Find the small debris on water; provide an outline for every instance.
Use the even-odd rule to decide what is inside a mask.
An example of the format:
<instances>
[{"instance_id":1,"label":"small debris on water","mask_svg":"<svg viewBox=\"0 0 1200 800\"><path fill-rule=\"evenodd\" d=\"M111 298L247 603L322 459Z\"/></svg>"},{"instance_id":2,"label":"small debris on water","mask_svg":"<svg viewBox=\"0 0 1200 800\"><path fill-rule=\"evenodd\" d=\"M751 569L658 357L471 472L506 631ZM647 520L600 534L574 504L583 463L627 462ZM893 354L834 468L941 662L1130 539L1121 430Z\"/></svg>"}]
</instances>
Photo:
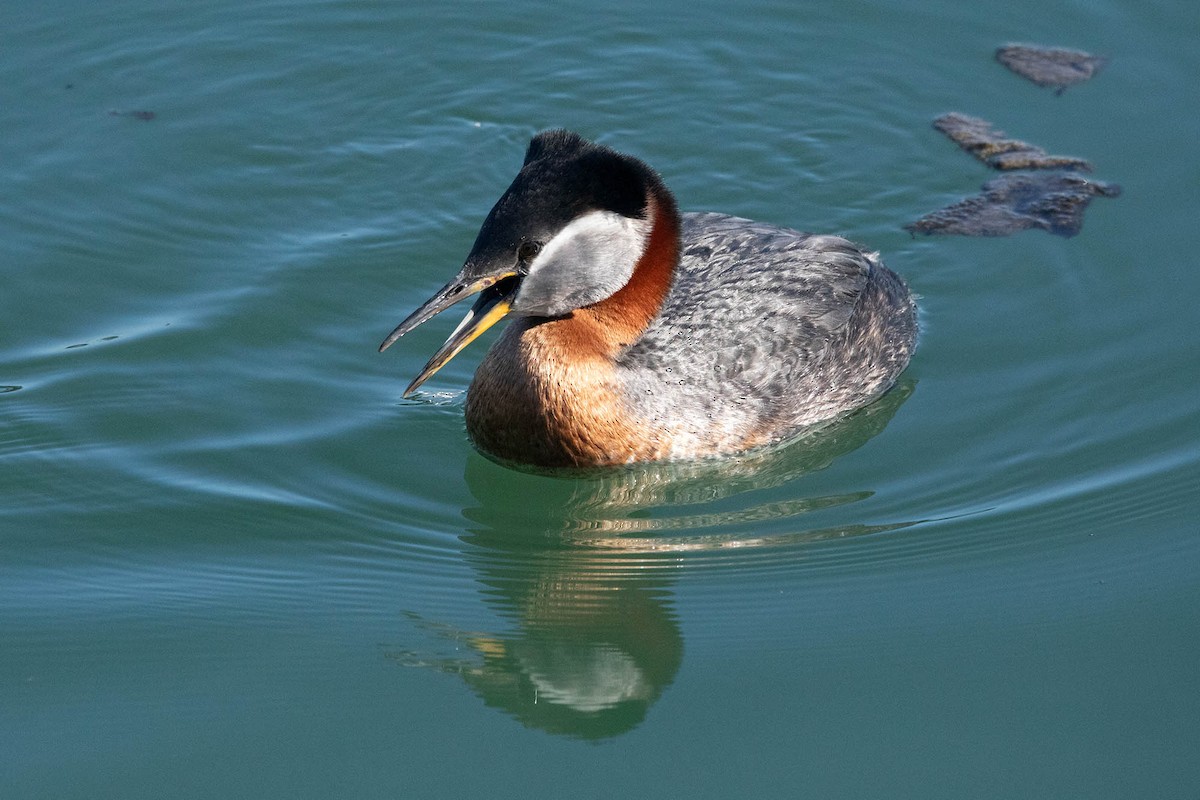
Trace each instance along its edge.
<instances>
[{"instance_id":1,"label":"small debris on water","mask_svg":"<svg viewBox=\"0 0 1200 800\"><path fill-rule=\"evenodd\" d=\"M150 121L156 118L155 112L147 110L108 110L109 116L118 117L128 117L143 121Z\"/></svg>"}]
</instances>

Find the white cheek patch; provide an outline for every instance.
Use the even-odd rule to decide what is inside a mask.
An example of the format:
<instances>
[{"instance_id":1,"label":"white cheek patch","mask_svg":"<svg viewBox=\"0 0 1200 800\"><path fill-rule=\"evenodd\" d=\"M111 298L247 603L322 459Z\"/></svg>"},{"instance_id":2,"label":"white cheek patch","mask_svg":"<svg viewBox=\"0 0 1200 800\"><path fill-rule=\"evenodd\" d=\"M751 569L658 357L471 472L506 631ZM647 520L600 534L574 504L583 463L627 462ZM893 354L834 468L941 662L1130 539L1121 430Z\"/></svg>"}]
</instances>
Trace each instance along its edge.
<instances>
[{"instance_id":1,"label":"white cheek patch","mask_svg":"<svg viewBox=\"0 0 1200 800\"><path fill-rule=\"evenodd\" d=\"M513 308L519 313L553 316L561 315L611 296L628 282L645 248L652 225L650 221L631 218L608 211L591 211L574 220L549 241L530 265L528 274L523 280Z\"/></svg>"}]
</instances>

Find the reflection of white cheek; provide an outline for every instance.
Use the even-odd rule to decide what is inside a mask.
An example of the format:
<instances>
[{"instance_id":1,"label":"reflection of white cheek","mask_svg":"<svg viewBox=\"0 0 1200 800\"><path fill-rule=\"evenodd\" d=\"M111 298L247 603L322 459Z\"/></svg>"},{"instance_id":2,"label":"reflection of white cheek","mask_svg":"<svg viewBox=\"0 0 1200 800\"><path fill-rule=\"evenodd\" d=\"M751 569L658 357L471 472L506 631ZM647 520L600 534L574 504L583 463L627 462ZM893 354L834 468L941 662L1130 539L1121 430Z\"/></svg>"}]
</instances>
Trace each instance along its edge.
<instances>
[{"instance_id":1,"label":"reflection of white cheek","mask_svg":"<svg viewBox=\"0 0 1200 800\"><path fill-rule=\"evenodd\" d=\"M631 699L650 699L653 695L653 689L633 658L615 647L604 644L583 644L579 646L564 645L520 648L518 658L523 669L548 702L586 712L600 711Z\"/></svg>"}]
</instances>

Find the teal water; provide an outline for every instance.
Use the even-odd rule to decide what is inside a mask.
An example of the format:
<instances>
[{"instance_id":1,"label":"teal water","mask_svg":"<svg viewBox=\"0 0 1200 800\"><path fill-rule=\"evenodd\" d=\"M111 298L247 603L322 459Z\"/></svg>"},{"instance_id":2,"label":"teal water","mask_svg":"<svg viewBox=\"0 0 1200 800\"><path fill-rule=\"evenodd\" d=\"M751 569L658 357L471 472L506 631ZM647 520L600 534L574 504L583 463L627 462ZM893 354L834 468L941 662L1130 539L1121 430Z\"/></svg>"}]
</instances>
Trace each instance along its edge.
<instances>
[{"instance_id":1,"label":"teal water","mask_svg":"<svg viewBox=\"0 0 1200 800\"><path fill-rule=\"evenodd\" d=\"M952 2L662 4L275 2L54 2L5 8L0 153L0 784L12 798L453 797L1195 797L1200 788L1200 522L1200 336L1196 328L1200 14L1190 2L1010 3L1001 13ZM718 464L643 468L570 479L523 474L483 459L464 437L462 396L487 342L466 350L409 402L399 394L452 325L439 319L379 356L378 341L458 268L484 215L515 172L529 135L564 125L644 158L660 170L686 210L718 210L809 230L841 233L879 250L921 296L923 341L899 388L867 412L785 449ZM976 115L1052 152L1084 156L1125 194L1093 203L1079 237L911 238L901 226L973 192L992 174L929 127L950 109ZM1009 40L1080 47L1112 58L1101 75L1058 96L1006 72L990 54Z\"/></svg>"}]
</instances>

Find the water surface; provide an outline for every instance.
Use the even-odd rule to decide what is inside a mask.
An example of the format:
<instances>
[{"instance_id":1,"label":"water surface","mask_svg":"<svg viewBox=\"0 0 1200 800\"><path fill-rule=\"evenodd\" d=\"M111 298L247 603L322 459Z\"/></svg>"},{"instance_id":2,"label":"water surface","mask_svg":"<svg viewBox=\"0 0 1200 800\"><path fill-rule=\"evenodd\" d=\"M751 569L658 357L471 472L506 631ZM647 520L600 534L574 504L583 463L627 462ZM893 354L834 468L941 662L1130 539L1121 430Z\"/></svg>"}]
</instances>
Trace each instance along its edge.
<instances>
[{"instance_id":1,"label":"water surface","mask_svg":"<svg viewBox=\"0 0 1200 800\"><path fill-rule=\"evenodd\" d=\"M1080 2L1056 9L1021 0L995 15L950 2L598 5L559 3L206 2L175 6L59 1L10 9L3 62L0 350L0 766L10 797L461 797L465 796L1192 797L1200 780L1193 744L1200 739L1199 365L1195 319L1200 56L1193 43L1200 16L1191 3ZM715 464L651 466L564 479L512 471L477 454L464 436L462 398L486 342L474 344L408 402L399 393L451 327L432 322L381 356L377 342L459 267L487 210L514 174L530 134L563 125L649 160L690 210L715 210L852 238L880 251L921 296L921 348L895 393L829 430L779 450ZM901 226L974 192L992 175L929 127L951 109L981 117L1050 151L1086 157L1125 194L1095 203L1072 240L1032 231L1005 239L911 238ZM1080 47L1112 58L1100 75L1057 96L1003 70L991 53L1009 40Z\"/></svg>"}]
</instances>

